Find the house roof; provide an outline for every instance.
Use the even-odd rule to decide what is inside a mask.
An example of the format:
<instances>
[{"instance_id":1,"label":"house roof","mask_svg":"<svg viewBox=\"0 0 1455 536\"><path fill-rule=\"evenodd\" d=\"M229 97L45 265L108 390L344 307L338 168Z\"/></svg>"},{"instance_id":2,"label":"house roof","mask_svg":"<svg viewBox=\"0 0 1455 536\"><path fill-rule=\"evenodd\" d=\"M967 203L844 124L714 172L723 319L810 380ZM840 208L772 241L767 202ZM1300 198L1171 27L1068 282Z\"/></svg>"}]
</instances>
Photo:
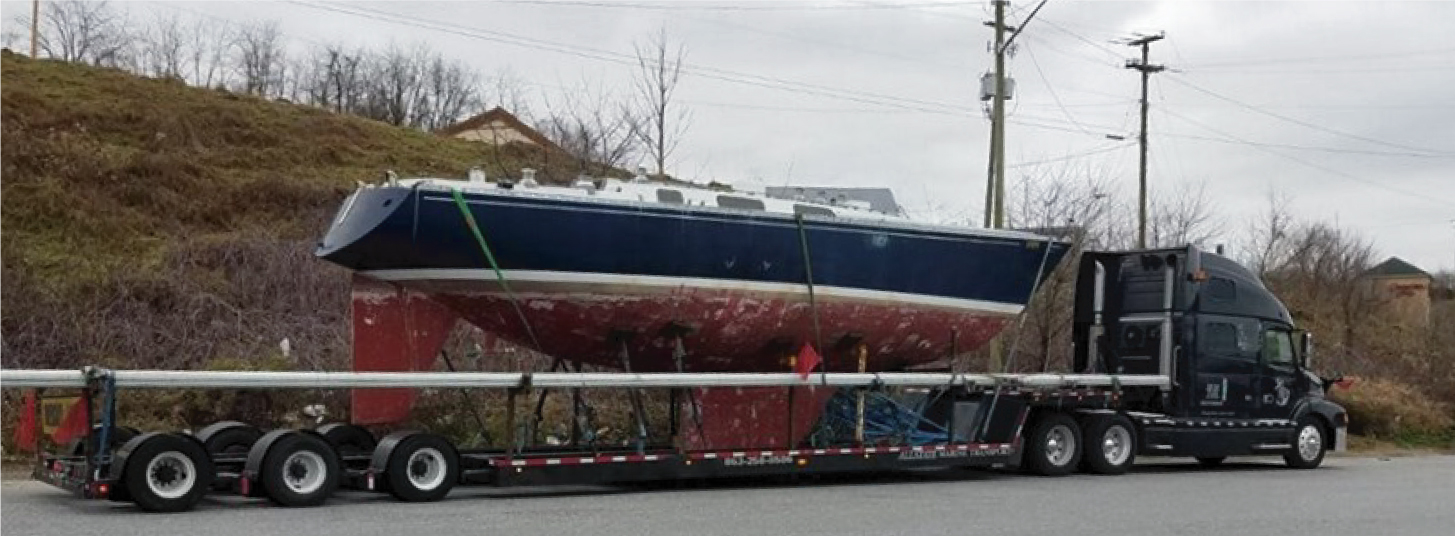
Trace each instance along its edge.
<instances>
[{"instance_id":1,"label":"house roof","mask_svg":"<svg viewBox=\"0 0 1455 536\"><path fill-rule=\"evenodd\" d=\"M1431 277L1428 273L1409 263L1397 257L1391 257L1385 261L1365 272L1366 276L1418 276Z\"/></svg>"},{"instance_id":2,"label":"house roof","mask_svg":"<svg viewBox=\"0 0 1455 536\"><path fill-rule=\"evenodd\" d=\"M461 133L481 128L496 122L503 122L533 142L545 148L558 149L557 145L535 129L528 126L512 114L500 107L495 107L483 113L476 115L454 124L437 130L436 134L444 136L454 136Z\"/></svg>"}]
</instances>

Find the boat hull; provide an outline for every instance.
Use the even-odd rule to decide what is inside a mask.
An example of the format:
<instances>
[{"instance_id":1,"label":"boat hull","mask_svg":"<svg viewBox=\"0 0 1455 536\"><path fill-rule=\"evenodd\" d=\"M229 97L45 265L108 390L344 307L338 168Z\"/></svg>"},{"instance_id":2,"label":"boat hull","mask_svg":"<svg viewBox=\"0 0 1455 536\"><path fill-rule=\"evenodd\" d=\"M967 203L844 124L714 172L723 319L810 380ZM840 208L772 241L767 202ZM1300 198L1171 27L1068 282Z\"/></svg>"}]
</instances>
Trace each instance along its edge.
<instances>
[{"instance_id":1,"label":"boat hull","mask_svg":"<svg viewBox=\"0 0 1455 536\"><path fill-rule=\"evenodd\" d=\"M353 329L355 370L431 370L453 323L463 320L516 345L572 362L642 372L791 371L801 346L812 343L829 371L910 369L981 347L1022 310L1039 280L1062 260L1066 244L1026 234L725 209L533 195L519 192L468 192L388 186L363 188L350 197L318 249L317 256L354 270ZM750 400L766 401L779 392L739 391L702 396L698 410L714 417L704 440L717 446L801 442L826 393L795 399L795 409L769 437L754 437L750 423L766 414L743 404ZM364 424L406 420L414 395L408 391L361 390L355 393L353 419Z\"/></svg>"}]
</instances>

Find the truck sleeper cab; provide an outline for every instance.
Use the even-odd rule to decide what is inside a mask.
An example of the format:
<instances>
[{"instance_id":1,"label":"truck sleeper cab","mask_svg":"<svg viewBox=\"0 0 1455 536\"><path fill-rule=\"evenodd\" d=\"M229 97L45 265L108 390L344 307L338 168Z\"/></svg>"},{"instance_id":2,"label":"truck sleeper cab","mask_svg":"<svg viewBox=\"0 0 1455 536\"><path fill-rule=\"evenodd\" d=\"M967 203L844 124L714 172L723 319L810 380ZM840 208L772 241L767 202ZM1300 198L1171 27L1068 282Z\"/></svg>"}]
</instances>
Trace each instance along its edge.
<instances>
[{"instance_id":1,"label":"truck sleeper cab","mask_svg":"<svg viewBox=\"0 0 1455 536\"><path fill-rule=\"evenodd\" d=\"M1170 378L1168 385L1128 399L1123 411L1137 427L1138 452L1145 455L1194 457L1206 464L1215 464L1232 455L1283 455L1292 467L1317 467L1325 451L1345 449L1347 413L1324 396L1331 382L1311 372L1310 335L1296 328L1286 308L1249 270L1226 258L1191 246L1185 248L1111 253L1087 252L1080 257L1073 325L1074 367L1080 373L1153 374Z\"/></svg>"}]
</instances>

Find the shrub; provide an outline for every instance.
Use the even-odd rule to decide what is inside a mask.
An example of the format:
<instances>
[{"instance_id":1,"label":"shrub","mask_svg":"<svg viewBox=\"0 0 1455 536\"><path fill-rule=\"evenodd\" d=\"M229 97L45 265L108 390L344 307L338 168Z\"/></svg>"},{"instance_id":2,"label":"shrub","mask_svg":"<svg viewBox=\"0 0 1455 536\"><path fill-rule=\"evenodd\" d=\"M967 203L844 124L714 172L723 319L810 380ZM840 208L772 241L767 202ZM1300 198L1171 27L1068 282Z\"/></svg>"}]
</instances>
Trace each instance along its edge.
<instances>
[{"instance_id":1,"label":"shrub","mask_svg":"<svg viewBox=\"0 0 1455 536\"><path fill-rule=\"evenodd\" d=\"M1422 437L1437 437L1451 433L1455 426L1455 414L1448 405L1435 401L1420 391L1408 385L1390 380L1376 379L1355 379L1353 385L1346 389L1335 388L1332 392L1334 400L1348 409L1350 433L1386 439L1404 439Z\"/></svg>"}]
</instances>

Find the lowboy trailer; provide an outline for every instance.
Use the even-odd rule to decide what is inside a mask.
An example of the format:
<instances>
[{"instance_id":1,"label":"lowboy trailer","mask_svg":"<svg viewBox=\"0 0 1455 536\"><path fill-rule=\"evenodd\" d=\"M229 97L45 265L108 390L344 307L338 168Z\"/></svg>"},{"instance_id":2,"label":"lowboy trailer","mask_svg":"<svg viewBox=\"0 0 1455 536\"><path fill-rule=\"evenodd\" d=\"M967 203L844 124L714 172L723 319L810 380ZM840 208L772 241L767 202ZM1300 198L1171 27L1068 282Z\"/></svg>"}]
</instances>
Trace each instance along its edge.
<instances>
[{"instance_id":1,"label":"lowboy trailer","mask_svg":"<svg viewBox=\"0 0 1455 536\"><path fill-rule=\"evenodd\" d=\"M0 387L79 389L92 430L71 447L38 451L34 477L87 498L129 501L148 511L187 511L209 492L230 492L263 497L285 506L318 506L340 486L389 493L404 501L438 501L457 485L521 486L904 470L917 468L1013 466L1037 475L1063 475L1078 470L1098 474L1123 474L1139 455L1193 457L1210 466L1229 456L1275 455L1294 468L1317 468L1328 450L1344 450L1347 413L1323 396L1332 382L1309 371L1310 336L1295 330L1284 308L1250 273L1229 260L1190 248L1120 253L1087 253L1081 259L1074 318L1075 374L828 373L677 373L193 372L102 369L0 371ZM116 401L119 390L158 388L263 389L453 388L506 390L507 435L504 449L466 449L427 431L399 430L378 438L360 426L337 423L306 430L262 430L239 422L220 422L190 433L138 433L116 423ZM671 441L620 446L527 446L515 437L518 402L532 390L596 388L696 390L779 387L798 393L829 389L841 396L838 425L799 443L698 448L682 438L693 431L680 410L671 412ZM878 434L867 433L866 396L882 402L891 417Z\"/></svg>"}]
</instances>

